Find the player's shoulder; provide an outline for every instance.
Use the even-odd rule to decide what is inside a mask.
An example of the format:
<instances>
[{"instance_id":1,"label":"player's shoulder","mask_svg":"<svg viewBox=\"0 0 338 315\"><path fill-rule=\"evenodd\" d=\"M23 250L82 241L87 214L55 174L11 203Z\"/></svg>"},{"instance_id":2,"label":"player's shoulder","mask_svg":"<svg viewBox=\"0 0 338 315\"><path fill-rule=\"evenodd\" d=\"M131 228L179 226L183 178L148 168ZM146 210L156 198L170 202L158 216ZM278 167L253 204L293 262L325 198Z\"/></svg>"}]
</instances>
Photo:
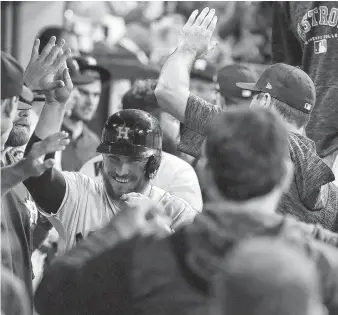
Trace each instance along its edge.
<instances>
[{"instance_id":1,"label":"player's shoulder","mask_svg":"<svg viewBox=\"0 0 338 315\"><path fill-rule=\"evenodd\" d=\"M100 190L102 187L102 182L93 180L92 178L82 173L78 172L73 172L63 171L62 174L68 186L71 187L79 188L83 187L88 190Z\"/></svg>"},{"instance_id":2,"label":"player's shoulder","mask_svg":"<svg viewBox=\"0 0 338 315\"><path fill-rule=\"evenodd\" d=\"M184 171L194 171L193 167L187 162L180 158L176 156L166 152L162 152L162 159L161 164L164 168L165 167L171 168L172 171L179 171L179 172L183 170Z\"/></svg>"}]
</instances>

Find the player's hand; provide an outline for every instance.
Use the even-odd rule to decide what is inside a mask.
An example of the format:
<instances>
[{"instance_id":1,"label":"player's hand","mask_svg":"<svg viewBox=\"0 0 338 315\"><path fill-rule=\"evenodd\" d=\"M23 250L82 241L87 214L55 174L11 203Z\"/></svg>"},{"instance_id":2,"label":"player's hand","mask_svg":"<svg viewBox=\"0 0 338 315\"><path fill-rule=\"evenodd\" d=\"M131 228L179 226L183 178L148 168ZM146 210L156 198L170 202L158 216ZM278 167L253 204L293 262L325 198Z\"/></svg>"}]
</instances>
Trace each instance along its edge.
<instances>
[{"instance_id":1,"label":"player's hand","mask_svg":"<svg viewBox=\"0 0 338 315\"><path fill-rule=\"evenodd\" d=\"M55 162L54 159L48 159L44 161L39 160L39 158L47 154L55 152L64 150L69 143L68 134L62 131L54 134L39 142L33 144L31 149L26 158L21 161L25 167L25 172L30 176L39 176L43 174L46 170L54 166Z\"/></svg>"},{"instance_id":2,"label":"player's hand","mask_svg":"<svg viewBox=\"0 0 338 315\"><path fill-rule=\"evenodd\" d=\"M67 68L61 68L55 76L55 81L61 80L65 83L62 87L58 87L53 90L48 91L45 93L46 97L46 103L50 104L57 103L62 104L66 104L71 94L73 88L73 84L69 73L69 69Z\"/></svg>"},{"instance_id":3,"label":"player's hand","mask_svg":"<svg viewBox=\"0 0 338 315\"><path fill-rule=\"evenodd\" d=\"M64 39L60 39L58 43L55 45L56 39L53 35L48 43L42 51L40 55L38 54L40 42L38 38L35 40L31 55L31 58L24 75L24 82L30 89L35 90L48 91L57 88L63 87L65 84L62 79L56 79L55 77L59 70L66 68L66 61L70 56L71 52L68 48L64 53L62 49L65 43Z\"/></svg>"},{"instance_id":4,"label":"player's hand","mask_svg":"<svg viewBox=\"0 0 338 315\"><path fill-rule=\"evenodd\" d=\"M187 22L182 29L179 39L179 43L178 48L181 51L187 51L195 53L197 58L201 57L213 49L217 45L217 41L212 41L212 36L217 24L217 18L215 15L215 9L210 9L207 7L202 10L198 16L198 10L193 11L189 18Z\"/></svg>"},{"instance_id":5,"label":"player's hand","mask_svg":"<svg viewBox=\"0 0 338 315\"><path fill-rule=\"evenodd\" d=\"M138 193L131 193L122 196L120 200L125 202L126 207L115 216L116 223L116 227L122 235L133 235L138 233L144 235L154 235L161 236L170 234L172 231L170 227L170 219L163 214L163 211L157 207L157 205L146 196Z\"/></svg>"},{"instance_id":6,"label":"player's hand","mask_svg":"<svg viewBox=\"0 0 338 315\"><path fill-rule=\"evenodd\" d=\"M126 203L129 207L133 207L148 208L154 205L152 201L146 196L140 193L133 193L135 192L131 193L125 194L121 196L120 200Z\"/></svg>"}]
</instances>

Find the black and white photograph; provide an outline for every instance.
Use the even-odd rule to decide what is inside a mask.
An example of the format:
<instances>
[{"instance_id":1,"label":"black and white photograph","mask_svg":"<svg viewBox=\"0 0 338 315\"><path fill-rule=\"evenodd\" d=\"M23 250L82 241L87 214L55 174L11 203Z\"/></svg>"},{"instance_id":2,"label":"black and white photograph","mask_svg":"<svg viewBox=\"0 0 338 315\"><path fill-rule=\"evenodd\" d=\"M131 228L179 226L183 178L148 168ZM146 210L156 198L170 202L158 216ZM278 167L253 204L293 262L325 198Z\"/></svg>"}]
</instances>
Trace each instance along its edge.
<instances>
[{"instance_id":1,"label":"black and white photograph","mask_svg":"<svg viewBox=\"0 0 338 315\"><path fill-rule=\"evenodd\" d=\"M1 275L0 315L338 315L338 1L1 1Z\"/></svg>"}]
</instances>

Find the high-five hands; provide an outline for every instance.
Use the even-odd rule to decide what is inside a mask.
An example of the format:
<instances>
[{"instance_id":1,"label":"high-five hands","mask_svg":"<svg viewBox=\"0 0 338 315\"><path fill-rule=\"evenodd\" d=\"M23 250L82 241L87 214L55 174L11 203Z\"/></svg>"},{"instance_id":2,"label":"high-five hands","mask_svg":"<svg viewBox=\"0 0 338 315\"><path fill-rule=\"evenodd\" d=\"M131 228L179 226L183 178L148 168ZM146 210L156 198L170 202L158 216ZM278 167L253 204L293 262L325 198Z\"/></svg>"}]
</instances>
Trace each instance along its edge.
<instances>
[{"instance_id":1,"label":"high-five hands","mask_svg":"<svg viewBox=\"0 0 338 315\"><path fill-rule=\"evenodd\" d=\"M67 49L64 53L63 49L62 49L65 43L64 39L60 39L57 44L55 36L52 36L40 55L39 50L40 43L39 38L35 40L33 47L30 61L24 75L24 82L30 89L38 91L46 95L46 100L50 103L54 102L65 103L68 99L73 86L67 67L66 61L71 55L71 50Z\"/></svg>"},{"instance_id":2,"label":"high-five hands","mask_svg":"<svg viewBox=\"0 0 338 315\"><path fill-rule=\"evenodd\" d=\"M39 49L40 43L39 39L36 39L33 46L30 61L26 69L24 76L24 82L30 89L35 90L51 90L60 87L64 86L64 82L61 80L54 80L54 78L57 73L61 68L66 69L66 61L70 56L71 52L68 48L64 53L62 48L66 42L61 38L56 45L56 37L53 35L39 56Z\"/></svg>"},{"instance_id":3,"label":"high-five hands","mask_svg":"<svg viewBox=\"0 0 338 315\"><path fill-rule=\"evenodd\" d=\"M189 18L187 22L182 29L179 40L178 49L184 51L189 51L196 54L196 58L199 58L206 54L213 49L219 42L212 40L212 36L217 24L217 17L214 9L209 10L209 8L205 7L198 16L198 10L193 11Z\"/></svg>"}]
</instances>

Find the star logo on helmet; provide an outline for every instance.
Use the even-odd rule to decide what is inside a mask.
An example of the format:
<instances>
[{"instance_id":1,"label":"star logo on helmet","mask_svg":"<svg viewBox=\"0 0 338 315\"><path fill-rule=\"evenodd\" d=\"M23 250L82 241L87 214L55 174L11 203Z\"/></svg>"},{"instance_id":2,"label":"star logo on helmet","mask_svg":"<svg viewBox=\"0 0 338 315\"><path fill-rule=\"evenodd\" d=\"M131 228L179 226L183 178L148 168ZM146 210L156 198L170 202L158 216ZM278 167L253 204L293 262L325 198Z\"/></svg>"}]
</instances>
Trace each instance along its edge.
<instances>
[{"instance_id":1,"label":"star logo on helmet","mask_svg":"<svg viewBox=\"0 0 338 315\"><path fill-rule=\"evenodd\" d=\"M117 130L118 130L118 134L117 139L124 139L128 140L129 139L129 135L128 135L130 128L128 127L118 127Z\"/></svg>"}]
</instances>

